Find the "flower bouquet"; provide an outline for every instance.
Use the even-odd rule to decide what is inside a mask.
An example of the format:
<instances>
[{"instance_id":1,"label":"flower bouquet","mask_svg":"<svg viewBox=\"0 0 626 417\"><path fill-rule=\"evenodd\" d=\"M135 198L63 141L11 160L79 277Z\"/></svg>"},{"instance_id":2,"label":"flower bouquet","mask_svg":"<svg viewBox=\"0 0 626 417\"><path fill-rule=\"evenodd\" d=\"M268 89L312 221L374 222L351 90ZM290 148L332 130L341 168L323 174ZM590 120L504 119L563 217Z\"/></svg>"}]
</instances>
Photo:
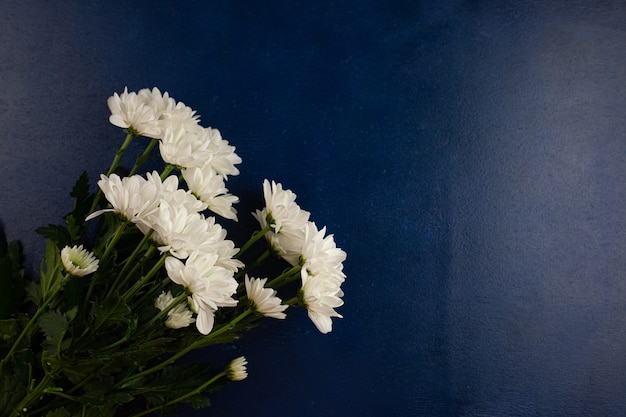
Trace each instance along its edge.
<instances>
[{"instance_id":1,"label":"flower bouquet","mask_svg":"<svg viewBox=\"0 0 626 417\"><path fill-rule=\"evenodd\" d=\"M62 417L79 416L141 416L156 412L176 412L176 405L185 403L197 408L209 406L207 394L229 382L247 377L245 357L231 358L220 364L180 360L188 353L211 345L231 343L266 317L284 320L288 307L304 306L316 327L324 334L332 330L331 317L341 317L334 309L342 305L345 252L337 247L332 236L309 220L309 213L298 206L295 194L273 181L263 181L265 207L252 213L259 226L240 247L228 238L223 224L237 220L236 198L225 186L228 177L239 174L240 158L216 128L202 127L195 111L155 88L113 95L108 100L111 123L127 133L110 166L92 192L87 174L83 173L72 190L73 210L64 217L65 225L50 225L37 230L47 241L38 281L24 278L19 244L0 237L0 417L33 416ZM131 142L139 137L146 147L128 171L122 163ZM147 160L157 155L163 160L162 170L140 173Z\"/></svg>"}]
</instances>

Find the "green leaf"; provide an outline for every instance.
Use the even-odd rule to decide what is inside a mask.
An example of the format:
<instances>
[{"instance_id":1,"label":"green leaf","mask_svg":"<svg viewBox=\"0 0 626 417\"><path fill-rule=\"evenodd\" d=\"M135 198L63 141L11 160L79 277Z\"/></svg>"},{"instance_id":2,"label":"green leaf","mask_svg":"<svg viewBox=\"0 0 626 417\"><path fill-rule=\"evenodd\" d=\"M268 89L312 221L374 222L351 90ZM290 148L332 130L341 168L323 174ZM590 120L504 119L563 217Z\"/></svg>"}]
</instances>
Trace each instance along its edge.
<instances>
[{"instance_id":1,"label":"green leaf","mask_svg":"<svg viewBox=\"0 0 626 417\"><path fill-rule=\"evenodd\" d=\"M188 401L193 409L197 410L203 408L209 407L211 404L208 397L207 397L203 395L199 394L197 395L192 397L188 399Z\"/></svg>"},{"instance_id":2,"label":"green leaf","mask_svg":"<svg viewBox=\"0 0 626 417\"><path fill-rule=\"evenodd\" d=\"M47 239L51 240L56 243L57 247L60 249L66 246L71 246L72 242L71 235L65 227L58 225L49 224L48 226L37 228L35 231L40 235Z\"/></svg>"},{"instance_id":3,"label":"green leaf","mask_svg":"<svg viewBox=\"0 0 626 417\"><path fill-rule=\"evenodd\" d=\"M0 319L9 317L18 312L22 304L25 284L24 277L24 272L22 266L22 256L20 244L15 241L8 244L3 230L0 228Z\"/></svg>"},{"instance_id":4,"label":"green leaf","mask_svg":"<svg viewBox=\"0 0 626 417\"><path fill-rule=\"evenodd\" d=\"M26 301L33 302L36 306L40 305L42 298L42 292L40 284L37 282L29 280L26 285L25 292L26 290Z\"/></svg>"},{"instance_id":5,"label":"green leaf","mask_svg":"<svg viewBox=\"0 0 626 417\"><path fill-rule=\"evenodd\" d=\"M115 295L105 299L102 303L96 305L94 309L94 325L95 329L106 328L117 325L122 324L126 327L129 325L132 319L132 314L131 310L121 297Z\"/></svg>"},{"instance_id":6,"label":"green leaf","mask_svg":"<svg viewBox=\"0 0 626 417\"><path fill-rule=\"evenodd\" d=\"M66 409L62 407L49 411L46 415L46 417L71 417L71 413L66 410Z\"/></svg>"},{"instance_id":7,"label":"green leaf","mask_svg":"<svg viewBox=\"0 0 626 417\"><path fill-rule=\"evenodd\" d=\"M85 170L83 172L76 183L70 194L71 197L74 197L74 209L64 217L69 234L73 242L79 241L84 230L85 223L85 219L90 212L94 196L89 193L89 179Z\"/></svg>"},{"instance_id":8,"label":"green leaf","mask_svg":"<svg viewBox=\"0 0 626 417\"><path fill-rule=\"evenodd\" d=\"M12 319L6 319L0 320L0 347L5 345L10 347L17 338L19 331L19 320L14 318Z\"/></svg>"},{"instance_id":9,"label":"green leaf","mask_svg":"<svg viewBox=\"0 0 626 417\"><path fill-rule=\"evenodd\" d=\"M69 321L66 315L57 310L53 311L48 311L41 316L39 320L39 325L46 337L46 338L42 345L45 352L52 357L59 357L62 347L63 339L68 328Z\"/></svg>"},{"instance_id":10,"label":"green leaf","mask_svg":"<svg viewBox=\"0 0 626 417\"><path fill-rule=\"evenodd\" d=\"M40 282L42 299L46 299L53 293L60 288L63 282L63 269L59 250L52 240L46 240L46 248L44 258L42 262L40 274Z\"/></svg>"},{"instance_id":11,"label":"green leaf","mask_svg":"<svg viewBox=\"0 0 626 417\"><path fill-rule=\"evenodd\" d=\"M124 391L114 390L113 387L115 381L113 377L101 377L96 380L92 381L85 386L85 394L81 395L79 399L81 403L92 407L115 406L127 403L133 400L134 396L129 393Z\"/></svg>"}]
</instances>

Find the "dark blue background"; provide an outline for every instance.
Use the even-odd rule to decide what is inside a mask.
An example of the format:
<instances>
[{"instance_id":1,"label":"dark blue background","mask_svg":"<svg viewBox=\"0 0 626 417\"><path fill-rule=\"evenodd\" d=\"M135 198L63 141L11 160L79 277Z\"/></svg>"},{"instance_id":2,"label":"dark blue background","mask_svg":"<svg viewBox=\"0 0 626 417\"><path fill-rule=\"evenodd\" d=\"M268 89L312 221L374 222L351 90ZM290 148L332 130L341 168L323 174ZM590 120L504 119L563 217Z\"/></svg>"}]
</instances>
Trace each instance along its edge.
<instances>
[{"instance_id":1,"label":"dark blue background","mask_svg":"<svg viewBox=\"0 0 626 417\"><path fill-rule=\"evenodd\" d=\"M124 134L108 123L107 97L116 91L157 86L200 112L204 124L219 128L243 156L242 174L228 183L244 202L239 205L243 225L254 224L246 214L261 204L260 185L264 178L276 179L295 192L318 224L325 225L347 252L344 319L335 321L334 333L321 336L301 311L250 334L233 353L248 356L250 378L213 396L214 409L185 415L255 416L625 416L626 408L626 7L622 1L371 1L191 2L0 1L0 218L10 238L24 241L29 272L37 269L43 243L34 232L35 227L56 222L71 208L68 193L83 168L94 178L107 167Z\"/></svg>"}]
</instances>

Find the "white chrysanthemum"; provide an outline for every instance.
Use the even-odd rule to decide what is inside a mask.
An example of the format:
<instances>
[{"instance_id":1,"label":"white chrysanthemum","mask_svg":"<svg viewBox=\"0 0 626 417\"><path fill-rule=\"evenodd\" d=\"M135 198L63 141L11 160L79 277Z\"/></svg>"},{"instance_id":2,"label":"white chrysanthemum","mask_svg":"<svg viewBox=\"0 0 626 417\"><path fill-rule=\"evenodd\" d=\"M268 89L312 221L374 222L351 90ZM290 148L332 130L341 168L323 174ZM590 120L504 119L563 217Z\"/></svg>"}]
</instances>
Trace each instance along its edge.
<instances>
[{"instance_id":1,"label":"white chrysanthemum","mask_svg":"<svg viewBox=\"0 0 626 417\"><path fill-rule=\"evenodd\" d=\"M158 208L158 212L151 218L155 232L152 236L154 240L160 244L159 250L170 253L179 258L187 258L192 251L214 252L213 245L218 245L222 238L222 229L198 213L178 204L171 204L163 198Z\"/></svg>"},{"instance_id":2,"label":"white chrysanthemum","mask_svg":"<svg viewBox=\"0 0 626 417\"><path fill-rule=\"evenodd\" d=\"M115 94L108 99L107 103L111 113L109 120L112 124L121 128L130 130L133 134L155 138L161 136L161 129L158 124L158 116L153 107L146 103L145 99L134 92L129 93L126 87L121 95Z\"/></svg>"},{"instance_id":3,"label":"white chrysanthemum","mask_svg":"<svg viewBox=\"0 0 626 417\"><path fill-rule=\"evenodd\" d=\"M94 255L94 254L84 249L82 245L71 247L67 246L62 249L61 254L61 260L66 271L72 275L77 276L85 276L97 271L99 264L99 260Z\"/></svg>"},{"instance_id":4,"label":"white chrysanthemum","mask_svg":"<svg viewBox=\"0 0 626 417\"><path fill-rule=\"evenodd\" d=\"M105 212L112 211L118 212L130 221L136 224L144 232L151 227L150 216L154 215L163 197L177 192L178 180L175 176L168 177L165 181L161 181L160 176L156 171L147 174L145 179L139 175L121 178L116 173L109 176L101 175L98 185L111 205L112 209L105 209L97 211L88 216L87 221Z\"/></svg>"},{"instance_id":5,"label":"white chrysanthemum","mask_svg":"<svg viewBox=\"0 0 626 417\"><path fill-rule=\"evenodd\" d=\"M199 167L203 166L216 157L216 147L211 139L217 130L209 128L188 130L183 127L178 126L177 128L169 127L165 130L159 146L161 156L164 161L170 164L184 168Z\"/></svg>"},{"instance_id":6,"label":"white chrysanthemum","mask_svg":"<svg viewBox=\"0 0 626 417\"><path fill-rule=\"evenodd\" d=\"M325 334L332 331L332 324L331 317L343 318L334 309L343 305L342 297L344 292L340 289L341 281L333 274L329 274L324 273L317 275L309 275L302 278L301 298L308 311L308 315L319 331Z\"/></svg>"},{"instance_id":7,"label":"white chrysanthemum","mask_svg":"<svg viewBox=\"0 0 626 417\"><path fill-rule=\"evenodd\" d=\"M247 378L247 371L246 366L248 363L245 357L243 356L237 358L230 362L226 369L226 374L228 378L232 381L239 381Z\"/></svg>"},{"instance_id":8,"label":"white chrysanthemum","mask_svg":"<svg viewBox=\"0 0 626 417\"><path fill-rule=\"evenodd\" d=\"M195 318L193 318L193 314L184 304L178 304L168 311L167 315L168 317L165 322L165 326L174 329L186 327L195 322ZM155 307L161 311L162 311L169 307L174 300L174 298L169 290L168 292L162 292L155 301Z\"/></svg>"},{"instance_id":9,"label":"white chrysanthemum","mask_svg":"<svg viewBox=\"0 0 626 417\"><path fill-rule=\"evenodd\" d=\"M199 117L195 111L181 102L177 102L166 92L162 94L159 89L155 87L151 90L146 88L139 91L138 95L145 101L145 103L153 108L158 117L158 124L161 128L162 134L168 128L178 129L179 128L190 130L201 128L199 125Z\"/></svg>"},{"instance_id":10,"label":"white chrysanthemum","mask_svg":"<svg viewBox=\"0 0 626 417\"><path fill-rule=\"evenodd\" d=\"M197 314L196 326L201 333L206 335L212 330L214 323L214 312L221 307L234 307L238 302L231 297L236 293L238 284L234 277L232 272L216 264L218 256L213 254L194 252L185 263L174 257L168 257L164 263L169 277L174 282L182 286L191 294L190 299L191 307Z\"/></svg>"},{"instance_id":11,"label":"white chrysanthemum","mask_svg":"<svg viewBox=\"0 0 626 417\"><path fill-rule=\"evenodd\" d=\"M323 273L336 275L338 280L342 283L345 278L343 271L343 262L346 258L346 253L336 246L333 235L325 236L326 231L325 227L318 231L314 222L308 222L304 228L304 241L300 258L300 262L302 262L302 272L303 276L309 274L315 275Z\"/></svg>"},{"instance_id":12,"label":"white chrysanthemum","mask_svg":"<svg viewBox=\"0 0 626 417\"><path fill-rule=\"evenodd\" d=\"M191 192L200 200L206 204L206 208L219 215L228 219L237 220L237 212L233 205L239 202L239 197L229 194L225 184L224 177L220 176L209 164L204 166L182 169L182 174Z\"/></svg>"},{"instance_id":13,"label":"white chrysanthemum","mask_svg":"<svg viewBox=\"0 0 626 417\"><path fill-rule=\"evenodd\" d=\"M296 201L296 196L292 191L283 189L281 184L265 180L263 184L265 207L263 210L257 210L253 215L257 220L263 229L269 224L272 228L265 236L275 251L284 259L293 265L297 264L301 253L304 237L304 227L308 221L310 213L300 208Z\"/></svg>"},{"instance_id":14,"label":"white chrysanthemum","mask_svg":"<svg viewBox=\"0 0 626 417\"><path fill-rule=\"evenodd\" d=\"M247 274L245 276L245 286L247 295L251 309L267 317L270 317L278 319L285 319L287 315L283 312L288 308L288 305L283 305L281 299L276 296L276 291L271 288L263 288L268 279L266 278L261 279L249 278Z\"/></svg>"},{"instance_id":15,"label":"white chrysanthemum","mask_svg":"<svg viewBox=\"0 0 626 417\"><path fill-rule=\"evenodd\" d=\"M302 229L308 220L310 213L301 209L296 202L296 194L289 190L284 190L281 183L270 182L264 179L263 188L265 203L265 208L260 211L258 210L253 214L263 228L270 222L274 233L288 232Z\"/></svg>"}]
</instances>

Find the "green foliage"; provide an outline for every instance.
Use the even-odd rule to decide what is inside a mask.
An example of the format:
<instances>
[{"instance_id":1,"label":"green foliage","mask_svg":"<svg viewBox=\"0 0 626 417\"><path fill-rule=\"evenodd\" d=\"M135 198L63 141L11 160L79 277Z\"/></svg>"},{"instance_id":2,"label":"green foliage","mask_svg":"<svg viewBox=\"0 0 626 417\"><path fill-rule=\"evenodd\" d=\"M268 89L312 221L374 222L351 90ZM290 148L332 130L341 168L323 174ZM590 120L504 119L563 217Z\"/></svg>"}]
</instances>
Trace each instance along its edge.
<instances>
[{"instance_id":1,"label":"green foliage","mask_svg":"<svg viewBox=\"0 0 626 417\"><path fill-rule=\"evenodd\" d=\"M49 240L46 243L45 255L40 270L40 282L41 296L42 300L47 300L50 296L58 291L62 285L63 281L63 269L59 250L53 241Z\"/></svg>"},{"instance_id":2,"label":"green foliage","mask_svg":"<svg viewBox=\"0 0 626 417\"><path fill-rule=\"evenodd\" d=\"M67 348L71 342L71 338L64 341L64 337L68 329L69 323L75 316L77 309L75 306L73 309L65 313L61 313L60 311L49 311L43 314L39 320L39 326L45 335L45 339L42 346L45 353L52 357L60 357L61 351Z\"/></svg>"},{"instance_id":3,"label":"green foliage","mask_svg":"<svg viewBox=\"0 0 626 417\"><path fill-rule=\"evenodd\" d=\"M170 291L183 306L190 290L171 282L163 266L165 259L149 235L144 236L135 225L117 214L108 212L87 223L85 217L107 204L100 192L91 193L88 175L84 171L72 189L73 209L63 217L65 225L50 225L36 229L45 239L45 252L37 280L24 280L20 245L16 242L9 243L0 229L0 357L0 417L20 417L26 407L29 417L117 417L138 414L154 408L161 412L175 412L177 403L186 403L196 409L211 405L206 394L225 385L224 363L215 368L205 363L181 363L180 359L193 350L234 342L254 326L258 316L248 312L245 302L234 308L221 308L216 312L214 331L205 337L193 326L174 330L164 325L169 311L160 312L154 305L159 294ZM98 270L85 276L71 276L64 268L60 253L64 246L83 245L99 259ZM118 170L123 151L133 137L129 135L117 155L109 172ZM264 242L263 233L257 233L244 247L249 247L257 241ZM238 298L244 294L242 279L244 271L239 272ZM144 161L157 141L153 140L139 161Z\"/></svg>"},{"instance_id":4,"label":"green foliage","mask_svg":"<svg viewBox=\"0 0 626 417\"><path fill-rule=\"evenodd\" d=\"M24 274L22 266L22 256L20 246L18 242L12 242L8 244L3 230L0 228L0 319L7 318L18 312L23 300L24 288Z\"/></svg>"}]
</instances>

